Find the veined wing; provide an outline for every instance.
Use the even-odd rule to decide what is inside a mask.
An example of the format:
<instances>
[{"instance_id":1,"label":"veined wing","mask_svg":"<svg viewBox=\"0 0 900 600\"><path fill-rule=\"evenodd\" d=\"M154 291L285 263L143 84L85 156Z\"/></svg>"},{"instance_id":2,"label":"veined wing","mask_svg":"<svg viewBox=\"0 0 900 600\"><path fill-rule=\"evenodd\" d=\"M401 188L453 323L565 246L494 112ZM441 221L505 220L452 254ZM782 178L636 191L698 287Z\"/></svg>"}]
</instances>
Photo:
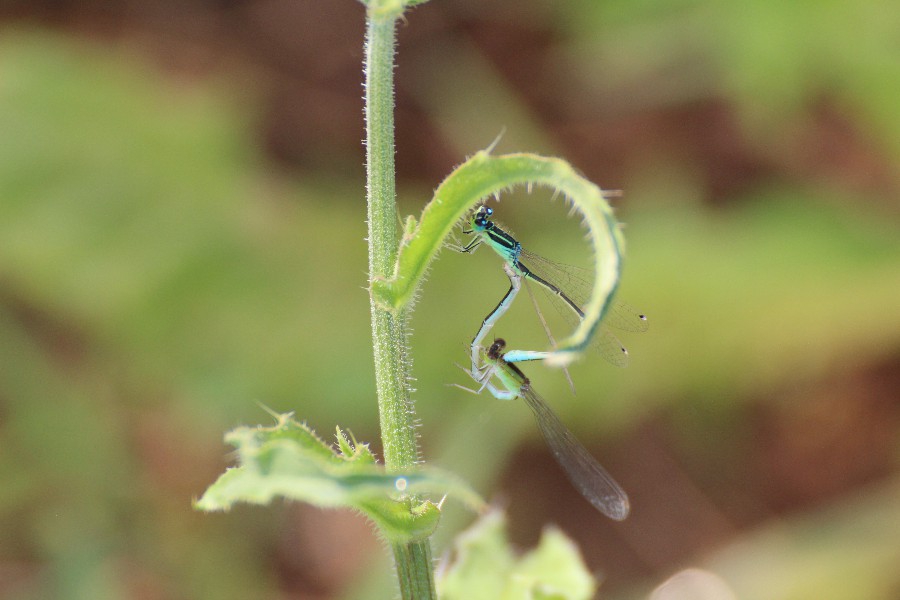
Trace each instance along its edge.
<instances>
[{"instance_id":1,"label":"veined wing","mask_svg":"<svg viewBox=\"0 0 900 600\"><path fill-rule=\"evenodd\" d=\"M559 263L522 249L518 259L536 275L556 286L577 305L583 309L589 298L593 288L592 278L593 274L591 269ZM623 331L634 332L643 332L647 330L649 325L646 315L624 302L614 301L601 323Z\"/></svg>"},{"instance_id":2,"label":"veined wing","mask_svg":"<svg viewBox=\"0 0 900 600\"><path fill-rule=\"evenodd\" d=\"M610 331L609 326L625 331L642 332L648 329L647 317L626 303L614 301L597 330L588 347L599 354L604 360L617 367L624 368L629 362L628 352L617 336ZM592 291L591 270L570 265L561 264L523 250L519 259L533 274L555 286L579 307L583 307ZM533 281L563 318L574 329L579 324L581 315L576 313L568 303L556 293L532 278L526 278L526 286L529 280Z\"/></svg>"},{"instance_id":3,"label":"veined wing","mask_svg":"<svg viewBox=\"0 0 900 600\"><path fill-rule=\"evenodd\" d=\"M603 467L599 464L561 421L544 400L529 387L524 387L521 394L533 413L543 436L558 463L562 466L571 482L588 501L601 512L612 519L620 521L626 518L630 509L628 497L619 485Z\"/></svg>"}]
</instances>

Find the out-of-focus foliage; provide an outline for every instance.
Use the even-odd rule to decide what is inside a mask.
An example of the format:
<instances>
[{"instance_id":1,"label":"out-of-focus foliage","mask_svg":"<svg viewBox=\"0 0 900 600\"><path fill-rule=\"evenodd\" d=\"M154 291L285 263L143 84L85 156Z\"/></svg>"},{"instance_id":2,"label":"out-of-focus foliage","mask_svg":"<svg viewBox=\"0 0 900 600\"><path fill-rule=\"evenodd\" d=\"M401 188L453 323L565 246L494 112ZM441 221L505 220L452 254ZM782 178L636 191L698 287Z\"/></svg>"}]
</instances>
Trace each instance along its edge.
<instances>
[{"instance_id":1,"label":"out-of-focus foliage","mask_svg":"<svg viewBox=\"0 0 900 600\"><path fill-rule=\"evenodd\" d=\"M900 482L896 476L892 482L865 488L863 492L840 503L785 522L774 522L756 532L749 534L705 560L705 567L726 579L739 598L766 598L772 600L842 600L852 598L893 598L898 591L896 575L891 572L900 561L900 546L896 542L900 533Z\"/></svg>"},{"instance_id":2,"label":"out-of-focus foliage","mask_svg":"<svg viewBox=\"0 0 900 600\"><path fill-rule=\"evenodd\" d=\"M439 569L438 586L439 595L447 600L588 600L595 590L594 581L584 564L574 543L556 528L545 530L539 545L523 557L517 557L508 540L504 515L498 511L491 511L459 536L454 547L455 557L453 562Z\"/></svg>"},{"instance_id":3,"label":"out-of-focus foliage","mask_svg":"<svg viewBox=\"0 0 900 600\"><path fill-rule=\"evenodd\" d=\"M555 66L567 68L572 76L584 80L597 93L600 102L627 112L661 106L684 104L708 98L727 100L747 122L745 133L759 143L771 143L776 151L810 117L809 110L822 102L833 103L847 113L864 134L870 135L894 157L900 156L900 127L897 123L894 99L900 91L900 65L896 59L896 42L900 21L889 0L879 0L862 5L842 0L833 0L813 5L760 0L734 5L701 0L671 0L595 2L580 0L554 12L554 20L563 38Z\"/></svg>"},{"instance_id":4,"label":"out-of-focus foliage","mask_svg":"<svg viewBox=\"0 0 900 600\"><path fill-rule=\"evenodd\" d=\"M889 0L803 4L758 0L730 5L710 0L537 2L446 0L417 7L400 33L400 161L426 156L414 143L443 149L446 169L414 181L400 178L404 211L416 214L447 171L506 130L497 150L563 154L603 187L623 187L628 253L621 295L650 315L651 332L625 339L633 360L623 372L590 360L572 368L579 394L572 399L562 376L530 364L527 373L584 442L613 441L597 455L634 499L633 517L620 526L605 524L534 454L498 482L504 455L535 430L523 406L461 393L443 384L465 380L451 363L465 360L465 345L507 286L495 255L440 255L413 315L413 355L424 456L472 480L483 494L506 490L513 539L522 522L557 520L582 547L589 568L603 570L606 598L644 598L675 569L692 563L718 574L740 598L894 598L899 587L896 570L897 380L894 375L900 343L900 116L895 108L900 92L900 15ZM356 597L383 598L393 593L340 570L369 532L346 541L347 524L328 514L237 508L226 516L194 513L190 504L227 465L221 432L263 416L256 402L301 415L318 429L345 423L363 440L377 437L367 313L363 172L354 147L335 169L289 181L256 152L243 106L231 103L237 79L180 81L125 52L74 38L5 27L0 43L0 422L0 598L272 598L277 588L316 587L302 565L315 565L316 578L335 571L329 591L354 583ZM585 251L560 205L536 196L504 201L504 222L539 253L574 263ZM542 340L527 302L519 302L496 330L510 341ZM332 138L299 140L297 145L334 150ZM338 60L321 47L309 65ZM435 27L435 14L462 26ZM342 556L329 563L322 551L329 546ZM444 519L438 534L452 533L452 519Z\"/></svg>"},{"instance_id":5,"label":"out-of-focus foliage","mask_svg":"<svg viewBox=\"0 0 900 600\"><path fill-rule=\"evenodd\" d=\"M263 547L267 538L260 514L239 511L239 518L191 514L190 503L221 472L226 460L220 436L227 427L263 414L254 401L293 407L315 422L345 419L356 431L373 431L360 203L328 203L335 196L349 196L343 183L290 187L259 169L249 137L234 112L217 97L224 87L178 89L148 69L148 64L109 57L99 47L37 33L6 32L0 53L0 553L8 563L2 592L7 598L126 598L146 587L179 597L261 598L270 596L270 569ZM341 298L340 307L323 315L315 298ZM342 269L339 279L312 276L324 269Z\"/></svg>"}]
</instances>

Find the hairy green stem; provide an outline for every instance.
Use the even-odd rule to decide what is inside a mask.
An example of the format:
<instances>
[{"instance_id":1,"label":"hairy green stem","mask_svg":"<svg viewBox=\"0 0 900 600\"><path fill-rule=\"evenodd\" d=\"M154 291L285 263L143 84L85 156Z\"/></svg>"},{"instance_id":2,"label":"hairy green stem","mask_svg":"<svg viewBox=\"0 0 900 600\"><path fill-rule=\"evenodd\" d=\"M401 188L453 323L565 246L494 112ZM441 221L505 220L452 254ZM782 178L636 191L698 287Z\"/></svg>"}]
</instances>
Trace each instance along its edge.
<instances>
[{"instance_id":1,"label":"hairy green stem","mask_svg":"<svg viewBox=\"0 0 900 600\"><path fill-rule=\"evenodd\" d=\"M369 268L371 279L379 278L392 271L399 239L396 214L394 164L393 63L396 18L379 18L369 17L366 46L366 102ZM372 317L376 378L386 467L390 470L407 470L415 464L417 455L409 397L405 321L403 312L390 313L381 309L372 302Z\"/></svg>"},{"instance_id":2,"label":"hairy green stem","mask_svg":"<svg viewBox=\"0 0 900 600\"><path fill-rule=\"evenodd\" d=\"M371 7L368 12L365 54L365 89L369 265L370 281L388 276L392 271L398 245L394 157L393 82L393 63L397 14L381 14ZM374 358L380 422L385 465L389 472L411 470L418 458L414 429L414 414L409 392L410 362L407 351L406 311L391 312L380 307L372 298L371 303ZM424 541L393 544L393 550L402 599L435 599L430 542Z\"/></svg>"}]
</instances>

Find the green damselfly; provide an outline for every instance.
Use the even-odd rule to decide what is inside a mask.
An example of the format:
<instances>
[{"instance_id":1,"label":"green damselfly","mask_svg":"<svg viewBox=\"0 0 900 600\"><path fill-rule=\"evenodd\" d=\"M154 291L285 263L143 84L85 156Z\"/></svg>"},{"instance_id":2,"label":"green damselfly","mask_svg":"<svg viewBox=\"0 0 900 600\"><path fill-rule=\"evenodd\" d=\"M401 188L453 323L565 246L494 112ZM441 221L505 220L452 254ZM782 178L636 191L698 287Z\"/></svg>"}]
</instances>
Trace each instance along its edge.
<instances>
[{"instance_id":1,"label":"green damselfly","mask_svg":"<svg viewBox=\"0 0 900 600\"><path fill-rule=\"evenodd\" d=\"M627 517L630 509L628 497L622 488L577 439L535 390L527 377L515 364L506 360L504 356L505 343L504 339L496 339L487 350L479 349L482 354L483 364L472 376L480 385L478 391L462 388L477 393L486 389L497 399L506 400L522 398L531 410L542 434L555 459L563 469L574 486L598 510L612 519L620 521Z\"/></svg>"}]
</instances>

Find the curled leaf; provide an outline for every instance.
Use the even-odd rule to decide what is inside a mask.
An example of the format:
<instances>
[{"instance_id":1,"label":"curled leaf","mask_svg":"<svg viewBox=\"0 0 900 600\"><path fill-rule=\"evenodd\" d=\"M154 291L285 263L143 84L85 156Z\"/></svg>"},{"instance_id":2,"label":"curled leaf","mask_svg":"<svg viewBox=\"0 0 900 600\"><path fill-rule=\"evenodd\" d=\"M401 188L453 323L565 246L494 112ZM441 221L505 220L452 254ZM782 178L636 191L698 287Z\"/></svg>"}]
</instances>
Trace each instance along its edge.
<instances>
[{"instance_id":1,"label":"curled leaf","mask_svg":"<svg viewBox=\"0 0 900 600\"><path fill-rule=\"evenodd\" d=\"M426 206L418 222L407 220L394 272L389 279L374 280L371 290L377 302L389 310L400 311L412 302L430 264L451 235L454 226L485 199L516 186L546 186L561 194L581 215L594 251L594 282L590 297L583 307L584 317L569 337L561 341L546 360L553 365L563 366L572 361L590 342L599 324L609 309L619 281L624 244L618 223L600 188L580 175L564 160L523 153L493 156L482 150L454 170L437 189L433 198Z\"/></svg>"}]
</instances>

